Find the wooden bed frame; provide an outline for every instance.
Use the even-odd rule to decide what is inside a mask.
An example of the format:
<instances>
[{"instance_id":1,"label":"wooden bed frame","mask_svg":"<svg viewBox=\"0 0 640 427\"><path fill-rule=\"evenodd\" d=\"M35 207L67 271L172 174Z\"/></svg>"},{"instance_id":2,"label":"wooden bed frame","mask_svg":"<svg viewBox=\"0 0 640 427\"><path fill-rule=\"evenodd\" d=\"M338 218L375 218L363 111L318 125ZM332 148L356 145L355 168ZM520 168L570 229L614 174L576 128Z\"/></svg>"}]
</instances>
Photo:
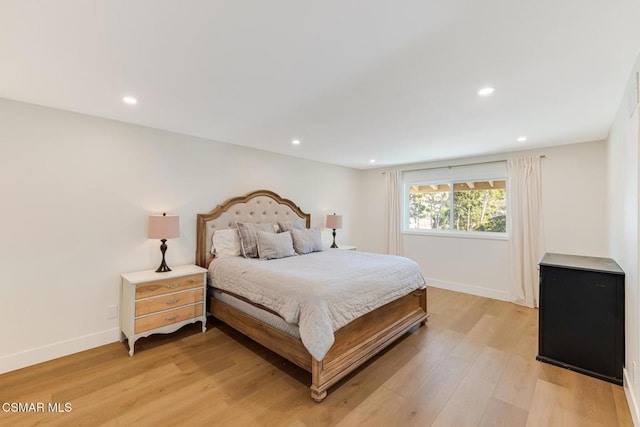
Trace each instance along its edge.
<instances>
[{"instance_id":1,"label":"wooden bed frame","mask_svg":"<svg viewBox=\"0 0 640 427\"><path fill-rule=\"evenodd\" d=\"M209 310L210 314L264 346L311 373L311 397L319 403L327 396L327 389L378 353L415 326L424 324L428 318L426 288L422 288L387 304L351 322L335 332L335 342L322 361L315 360L302 344L301 340L286 334L210 296L209 301ZM197 215L197 244L196 261L198 265L206 268L210 259L211 237L216 228L234 228L236 220L259 222L300 218L306 219L306 226L310 227L310 214L306 214L293 202L267 190L259 190L243 196L230 199L208 213Z\"/></svg>"}]
</instances>

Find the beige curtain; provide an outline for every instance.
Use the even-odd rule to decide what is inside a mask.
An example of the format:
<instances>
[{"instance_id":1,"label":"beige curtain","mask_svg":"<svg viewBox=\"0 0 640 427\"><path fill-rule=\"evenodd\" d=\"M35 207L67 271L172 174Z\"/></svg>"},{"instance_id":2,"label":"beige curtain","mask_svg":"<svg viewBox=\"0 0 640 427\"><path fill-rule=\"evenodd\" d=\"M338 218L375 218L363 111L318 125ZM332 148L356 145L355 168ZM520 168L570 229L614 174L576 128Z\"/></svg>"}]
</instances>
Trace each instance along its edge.
<instances>
[{"instance_id":1,"label":"beige curtain","mask_svg":"<svg viewBox=\"0 0 640 427\"><path fill-rule=\"evenodd\" d=\"M539 281L538 264L544 252L543 229L541 198L540 156L529 156L521 158L512 159L508 161L509 215L511 222L510 239L510 298L513 302L530 307L537 307L539 299Z\"/></svg>"},{"instance_id":2,"label":"beige curtain","mask_svg":"<svg viewBox=\"0 0 640 427\"><path fill-rule=\"evenodd\" d=\"M387 196L386 213L386 245L387 253L393 255L402 255L402 245L400 229L401 225L401 188L400 171L387 171L385 175Z\"/></svg>"}]
</instances>

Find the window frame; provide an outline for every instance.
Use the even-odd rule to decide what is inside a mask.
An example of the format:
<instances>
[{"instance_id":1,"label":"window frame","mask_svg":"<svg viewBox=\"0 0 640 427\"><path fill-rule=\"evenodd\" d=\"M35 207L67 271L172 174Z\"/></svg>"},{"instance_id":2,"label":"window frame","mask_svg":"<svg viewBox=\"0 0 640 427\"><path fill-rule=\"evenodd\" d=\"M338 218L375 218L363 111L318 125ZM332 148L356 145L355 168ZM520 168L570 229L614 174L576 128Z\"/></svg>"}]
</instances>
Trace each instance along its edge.
<instances>
[{"instance_id":1,"label":"window frame","mask_svg":"<svg viewBox=\"0 0 640 427\"><path fill-rule=\"evenodd\" d=\"M436 180L421 180L405 182L402 183L403 196L402 197L402 226L401 233L408 235L427 235L445 237L477 238L495 240L508 240L510 235L511 222L509 212L509 188L507 176L476 176L472 178L466 178L458 177L454 179ZM505 181L505 198L506 232L500 232L476 231L456 230L453 228L454 218L454 202L455 184L470 182L483 182L486 181ZM431 185L449 185L449 190L450 194L449 199L450 206L449 219L449 229L445 230L421 229L411 229L409 215L410 205L409 188L412 186L429 186Z\"/></svg>"}]
</instances>

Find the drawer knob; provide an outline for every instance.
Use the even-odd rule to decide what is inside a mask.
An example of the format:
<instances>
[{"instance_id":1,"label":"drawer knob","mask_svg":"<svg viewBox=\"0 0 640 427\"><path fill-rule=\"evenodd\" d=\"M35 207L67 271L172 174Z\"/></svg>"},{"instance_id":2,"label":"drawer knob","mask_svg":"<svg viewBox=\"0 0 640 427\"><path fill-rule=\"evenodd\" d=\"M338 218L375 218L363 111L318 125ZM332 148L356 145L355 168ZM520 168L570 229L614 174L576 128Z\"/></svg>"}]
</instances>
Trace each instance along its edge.
<instances>
[{"instance_id":1,"label":"drawer knob","mask_svg":"<svg viewBox=\"0 0 640 427\"><path fill-rule=\"evenodd\" d=\"M166 316L165 319L167 321L171 321L176 319L180 316L176 314L177 315L170 316Z\"/></svg>"},{"instance_id":2,"label":"drawer knob","mask_svg":"<svg viewBox=\"0 0 640 427\"><path fill-rule=\"evenodd\" d=\"M177 303L178 301L179 303L179 299L172 299L174 300L169 300L164 303L167 305L172 305Z\"/></svg>"},{"instance_id":3,"label":"drawer knob","mask_svg":"<svg viewBox=\"0 0 640 427\"><path fill-rule=\"evenodd\" d=\"M178 287L179 285L177 282L176 284L166 285L165 287L168 289L174 289Z\"/></svg>"}]
</instances>

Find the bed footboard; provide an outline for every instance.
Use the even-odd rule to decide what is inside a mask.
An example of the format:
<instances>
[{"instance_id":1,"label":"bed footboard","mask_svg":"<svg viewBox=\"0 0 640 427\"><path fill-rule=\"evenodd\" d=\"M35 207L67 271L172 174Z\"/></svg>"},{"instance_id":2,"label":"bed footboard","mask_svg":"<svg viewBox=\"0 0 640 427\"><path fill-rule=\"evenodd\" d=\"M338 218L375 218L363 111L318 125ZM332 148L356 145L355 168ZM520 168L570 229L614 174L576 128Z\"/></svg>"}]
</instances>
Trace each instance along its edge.
<instances>
[{"instance_id":1,"label":"bed footboard","mask_svg":"<svg viewBox=\"0 0 640 427\"><path fill-rule=\"evenodd\" d=\"M322 361L315 360L304 347L301 341L257 320L214 298L210 297L210 313L215 317L312 374L311 398L319 403L326 397L328 388L330 387L392 343L416 325L423 324L427 318L427 297L426 288L422 288L383 306L353 321L336 332L334 344Z\"/></svg>"},{"instance_id":2,"label":"bed footboard","mask_svg":"<svg viewBox=\"0 0 640 427\"><path fill-rule=\"evenodd\" d=\"M416 325L424 324L428 316L426 311L427 303L426 288L422 288L383 306L353 321L335 333L335 343L322 361L312 360L312 375L311 396L315 401L320 402L326 397L327 389L399 338Z\"/></svg>"}]
</instances>

